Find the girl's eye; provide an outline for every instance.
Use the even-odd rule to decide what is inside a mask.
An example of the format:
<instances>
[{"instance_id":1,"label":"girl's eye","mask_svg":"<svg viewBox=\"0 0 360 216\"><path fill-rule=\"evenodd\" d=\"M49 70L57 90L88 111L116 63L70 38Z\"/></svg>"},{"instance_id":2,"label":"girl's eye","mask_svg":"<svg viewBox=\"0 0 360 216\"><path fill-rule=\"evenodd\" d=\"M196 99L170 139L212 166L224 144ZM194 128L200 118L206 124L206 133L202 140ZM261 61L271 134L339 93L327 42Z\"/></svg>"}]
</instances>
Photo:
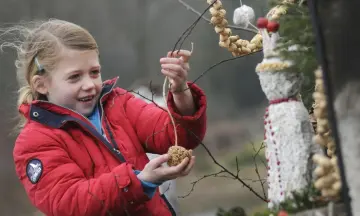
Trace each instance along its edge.
<instances>
[{"instance_id":1,"label":"girl's eye","mask_svg":"<svg viewBox=\"0 0 360 216\"><path fill-rule=\"evenodd\" d=\"M79 74L76 74L72 75L68 78L73 81L74 80L78 79L80 76Z\"/></svg>"},{"instance_id":2,"label":"girl's eye","mask_svg":"<svg viewBox=\"0 0 360 216\"><path fill-rule=\"evenodd\" d=\"M91 74L94 76L98 76L100 73L100 71L98 70L95 70L91 71Z\"/></svg>"}]
</instances>

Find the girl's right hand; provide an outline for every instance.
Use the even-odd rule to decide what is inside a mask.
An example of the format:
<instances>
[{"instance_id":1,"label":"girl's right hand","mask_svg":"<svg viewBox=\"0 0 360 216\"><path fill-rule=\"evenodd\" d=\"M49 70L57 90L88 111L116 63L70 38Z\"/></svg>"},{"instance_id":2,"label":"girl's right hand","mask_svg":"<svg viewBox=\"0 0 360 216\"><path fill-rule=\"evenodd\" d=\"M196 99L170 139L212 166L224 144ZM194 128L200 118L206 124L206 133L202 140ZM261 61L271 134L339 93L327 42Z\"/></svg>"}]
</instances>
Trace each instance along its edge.
<instances>
[{"instance_id":1,"label":"girl's right hand","mask_svg":"<svg viewBox=\"0 0 360 216\"><path fill-rule=\"evenodd\" d=\"M176 179L176 178L188 175L195 163L195 158L193 155L192 157L190 161L189 162L189 158L185 158L181 163L176 166L170 167L161 165L169 160L169 156L168 154L164 154L150 161L146 164L144 168L137 176L140 180L150 182L156 184L161 183L168 180Z\"/></svg>"}]
</instances>

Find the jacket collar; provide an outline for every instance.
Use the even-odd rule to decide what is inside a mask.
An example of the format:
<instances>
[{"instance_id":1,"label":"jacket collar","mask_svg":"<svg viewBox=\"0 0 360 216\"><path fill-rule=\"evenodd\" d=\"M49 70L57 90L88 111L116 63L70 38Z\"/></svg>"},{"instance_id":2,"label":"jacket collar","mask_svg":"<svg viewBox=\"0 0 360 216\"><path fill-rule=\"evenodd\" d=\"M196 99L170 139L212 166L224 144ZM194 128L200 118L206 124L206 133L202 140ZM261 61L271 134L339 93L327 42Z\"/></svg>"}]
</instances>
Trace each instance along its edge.
<instances>
[{"instance_id":1,"label":"jacket collar","mask_svg":"<svg viewBox=\"0 0 360 216\"><path fill-rule=\"evenodd\" d=\"M66 122L72 119L79 119L84 121L88 121L84 116L74 111L54 104L49 102L40 100L36 100L29 104L22 104L19 108L19 112L23 115L28 119L34 120L46 125L57 128L62 126ZM113 89L117 83L118 77L108 80L104 81L100 97L101 103L105 102L108 98L109 94Z\"/></svg>"}]
</instances>

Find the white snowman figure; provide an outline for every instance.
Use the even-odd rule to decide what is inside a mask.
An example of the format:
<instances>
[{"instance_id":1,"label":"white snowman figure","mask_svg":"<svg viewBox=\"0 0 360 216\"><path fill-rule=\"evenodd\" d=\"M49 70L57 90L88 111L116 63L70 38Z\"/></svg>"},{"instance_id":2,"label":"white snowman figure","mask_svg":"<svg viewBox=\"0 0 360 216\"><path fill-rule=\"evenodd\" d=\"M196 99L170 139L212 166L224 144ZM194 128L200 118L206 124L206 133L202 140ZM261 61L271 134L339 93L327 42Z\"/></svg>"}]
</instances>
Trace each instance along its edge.
<instances>
[{"instance_id":1,"label":"white snowman figure","mask_svg":"<svg viewBox=\"0 0 360 216\"><path fill-rule=\"evenodd\" d=\"M302 74L285 70L291 66L291 62L280 59L275 50L279 36L277 32L279 25L273 21L269 21L265 18L258 19L258 27L263 39L263 51L264 57L261 63L257 64L256 71L260 81L261 87L269 102L264 118L264 124L265 132L264 139L266 146L265 155L266 155L268 174L267 178L268 186L268 207L271 208L276 204L282 202L286 198L291 196L291 192L307 188L313 179L312 174L314 166L312 160L312 154L322 152L321 147L312 141L314 131L307 111L299 96L300 91L303 78Z\"/></svg>"}]
</instances>

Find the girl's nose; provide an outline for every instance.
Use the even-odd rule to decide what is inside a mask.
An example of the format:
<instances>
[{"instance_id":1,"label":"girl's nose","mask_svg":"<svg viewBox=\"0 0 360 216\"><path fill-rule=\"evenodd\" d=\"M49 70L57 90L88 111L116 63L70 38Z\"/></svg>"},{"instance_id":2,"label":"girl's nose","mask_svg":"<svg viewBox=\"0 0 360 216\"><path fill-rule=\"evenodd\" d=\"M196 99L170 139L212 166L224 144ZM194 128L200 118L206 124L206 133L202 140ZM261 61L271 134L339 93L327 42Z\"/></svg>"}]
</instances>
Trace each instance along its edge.
<instances>
[{"instance_id":1,"label":"girl's nose","mask_svg":"<svg viewBox=\"0 0 360 216\"><path fill-rule=\"evenodd\" d=\"M87 79L84 79L84 81L82 85L82 89L86 91L95 88L95 84L93 79L89 78L85 78Z\"/></svg>"}]
</instances>

